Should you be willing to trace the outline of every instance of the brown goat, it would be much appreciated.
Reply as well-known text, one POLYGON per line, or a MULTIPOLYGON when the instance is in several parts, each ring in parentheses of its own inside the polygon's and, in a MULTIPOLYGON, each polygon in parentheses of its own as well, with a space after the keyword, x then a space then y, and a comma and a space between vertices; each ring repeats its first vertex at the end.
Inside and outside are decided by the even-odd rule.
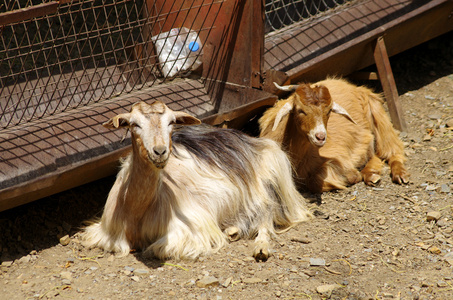
POLYGON ((274 106, 266 111, 259 121, 261 132, 260 136, 270 138, 278 142, 289 155, 295 168, 299 187, 312 192, 321 192, 336 189, 343 189, 362 180, 368 185, 374 185, 379 182, 384 160, 390 165, 393 182, 400 184, 408 182, 409 175, 404 166, 405 158, 401 141, 382 105, 383 99, 368 88, 356 86, 342 79, 328 79, 311 85, 307 84, 284 86, 275 85, 282 90, 293 92, 288 98, 277 102, 274 106))

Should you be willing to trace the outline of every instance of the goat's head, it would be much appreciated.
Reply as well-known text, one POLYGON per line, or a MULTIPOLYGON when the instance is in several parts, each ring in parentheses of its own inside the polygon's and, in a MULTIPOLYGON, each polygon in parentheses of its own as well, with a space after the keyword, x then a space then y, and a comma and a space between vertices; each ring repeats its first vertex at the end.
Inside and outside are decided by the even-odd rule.
POLYGON ((134 149, 141 158, 152 163, 157 168, 162 169, 166 164, 170 155, 171 149, 171 136, 174 124, 183 125, 196 125, 201 123, 200 120, 186 113, 178 111, 174 111, 169 108, 162 102, 156 101, 150 105, 144 102, 135 103, 129 113, 119 114, 103 124, 104 127, 114 129, 121 128, 125 128, 131 131, 132 137, 132 141, 134 149))
POLYGON ((281 86, 274 83, 277 88, 281 90, 294 93, 290 97, 290 101, 283 105, 277 114, 272 130, 275 131, 283 117, 289 114, 293 116, 295 125, 300 133, 308 137, 309 142, 317 147, 321 147, 325 144, 327 137, 327 123, 331 112, 335 112, 344 116, 354 123, 356 123, 345 109, 332 100, 329 92, 327 88, 321 85, 312 87, 308 84, 281 86))

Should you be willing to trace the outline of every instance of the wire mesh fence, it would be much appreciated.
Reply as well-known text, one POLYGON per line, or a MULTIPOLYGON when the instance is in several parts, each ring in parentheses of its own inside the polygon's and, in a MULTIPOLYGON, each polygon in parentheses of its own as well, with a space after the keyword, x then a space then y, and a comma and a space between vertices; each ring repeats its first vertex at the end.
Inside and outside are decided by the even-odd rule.
MULTIPOLYGON (((171 77, 183 75, 199 65, 203 42, 207 39, 215 23, 216 6, 225 0, 163 1, 137 0, 96 0, 76 1, 64 0, 57 2, 53 0, 5 0, 0 5, 0 128, 6 128, 112 97, 118 95, 158 84, 171 77), (176 21, 189 25, 184 28, 178 28, 176 21), (189 45, 190 49, 178 47, 180 43, 189 45), (190 20, 198 20, 195 28, 190 20)), ((330 9, 351 2, 347 0, 265 0, 265 16, 268 30, 276 30, 302 20, 308 19, 330 9)))
POLYGON ((307 20, 314 17, 319 16, 323 13, 328 11, 353 2, 357 2, 359 0, 265 0, 265 7, 266 32, 271 32, 304 20, 307 20))
POLYGON ((204 32, 205 40, 212 24, 193 30, 190 26, 186 30, 191 31, 192 37, 187 34, 182 38, 181 32, 163 33, 162 28, 163 24, 177 18, 186 18, 189 13, 197 13, 223 1, 193 1, 190 5, 176 4, 171 8, 172 13, 164 12, 155 1, 101 0, 75 1, 54 1, 6 0, 0 7, 0 28, 1 34, 0 49, 0 127, 5 128, 49 115, 139 89, 157 84, 171 75, 177 75, 183 66, 189 71, 201 52, 201 44, 190 56, 184 54, 182 49, 177 47, 177 39, 187 44, 189 38, 197 39, 200 32, 204 32), (166 46, 156 51, 153 42, 153 35, 155 43, 158 39, 166 46), (163 74, 164 67, 172 71, 163 74))

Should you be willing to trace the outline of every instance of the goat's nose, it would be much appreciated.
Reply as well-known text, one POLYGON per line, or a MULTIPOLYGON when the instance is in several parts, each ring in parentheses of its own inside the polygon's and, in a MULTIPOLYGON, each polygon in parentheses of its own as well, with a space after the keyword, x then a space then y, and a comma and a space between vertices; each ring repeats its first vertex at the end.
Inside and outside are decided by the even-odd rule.
POLYGON ((166 152, 166 147, 164 145, 161 145, 153 147, 153 150, 156 155, 161 156, 165 154, 166 152))
POLYGON ((315 134, 316 139, 321 142, 324 141, 325 141, 326 137, 326 134, 323 132, 319 132, 315 134))

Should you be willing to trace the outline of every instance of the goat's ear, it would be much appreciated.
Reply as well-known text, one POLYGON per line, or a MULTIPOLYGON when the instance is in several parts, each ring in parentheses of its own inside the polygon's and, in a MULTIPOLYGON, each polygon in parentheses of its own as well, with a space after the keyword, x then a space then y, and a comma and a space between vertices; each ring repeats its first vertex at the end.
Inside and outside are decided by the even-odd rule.
POLYGON ((357 125, 357 124, 354 120, 344 108, 335 102, 333 102, 332 107, 332 111, 336 113, 344 116, 352 122, 357 125))
POLYGON ((116 129, 120 128, 129 127, 130 125, 130 114, 128 113, 124 113, 126 114, 120 114, 112 118, 106 122, 102 124, 105 127, 111 129, 116 129))
POLYGON ((291 102, 287 102, 281 107, 276 116, 273 126, 272 131, 275 131, 277 128, 283 117, 289 114, 293 108, 293 104, 291 102))
POLYGON ((175 112, 176 124, 181 125, 196 125, 201 124, 201 121, 197 118, 190 115, 184 112, 178 111, 175 112))

